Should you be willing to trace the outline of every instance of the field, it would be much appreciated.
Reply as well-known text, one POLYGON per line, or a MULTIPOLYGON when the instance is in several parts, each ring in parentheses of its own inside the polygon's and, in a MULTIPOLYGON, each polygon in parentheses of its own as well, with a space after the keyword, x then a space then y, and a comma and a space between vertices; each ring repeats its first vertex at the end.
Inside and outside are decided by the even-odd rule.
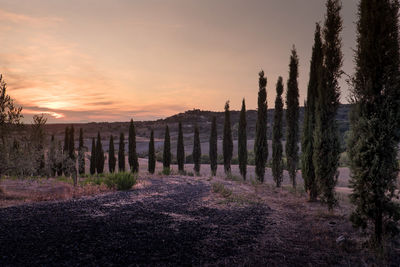
POLYGON ((298 174, 298 190, 294 191, 285 172, 283 188, 274 188, 270 168, 266 174, 266 181, 263 185, 254 181, 252 166, 248 168, 249 176, 247 181, 242 181, 238 174, 238 166, 232 166, 233 176, 226 180, 222 166, 218 166, 218 176, 211 179, 208 165, 202 165, 201 176, 193 176, 192 165, 185 165, 186 175, 177 175, 176 166, 172 166, 172 176, 161 175, 162 164, 158 162, 155 175, 148 175, 146 159, 140 159, 140 181, 130 191, 116 192, 100 185, 83 185, 73 188, 70 179, 61 178, 20 180, 16 179, 4 179, 0 184, 3 191, 1 204, 9 207, 0 209, 0 240, 1 262, 5 265, 19 265, 29 262, 34 265, 139 265, 271 265, 275 266, 290 265, 338 265, 393 264, 400 261, 400 244, 394 239, 390 252, 382 259, 378 259, 365 248, 365 237, 353 229, 348 219, 351 209, 348 199, 348 169, 341 168, 338 192, 340 206, 330 213, 319 203, 308 203, 298 174))

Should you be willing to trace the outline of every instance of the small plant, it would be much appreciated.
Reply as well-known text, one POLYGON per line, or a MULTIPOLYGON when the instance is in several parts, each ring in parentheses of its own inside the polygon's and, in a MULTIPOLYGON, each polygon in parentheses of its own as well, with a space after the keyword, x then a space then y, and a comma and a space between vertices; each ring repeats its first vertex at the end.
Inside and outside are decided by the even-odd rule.
POLYGON ((194 173, 192 172, 187 172, 187 176, 189 176, 193 177, 194 175, 194 173))
POLYGON ((231 196, 232 192, 231 190, 225 187, 222 183, 217 182, 212 184, 212 189, 214 193, 218 193, 225 198, 229 198, 227 197, 231 196))
POLYGON ((240 176, 232 175, 232 173, 228 173, 226 176, 226 180, 237 181, 241 181, 243 180, 240 176))
POLYGON ((137 175, 136 173, 126 172, 119 172, 121 173, 116 173, 108 174, 105 179, 104 182, 109 188, 115 188, 118 190, 129 190, 133 187, 132 186, 136 184, 137 180, 137 175))
POLYGON ((165 175, 170 175, 171 173, 171 169, 167 167, 163 169, 162 174, 165 175))

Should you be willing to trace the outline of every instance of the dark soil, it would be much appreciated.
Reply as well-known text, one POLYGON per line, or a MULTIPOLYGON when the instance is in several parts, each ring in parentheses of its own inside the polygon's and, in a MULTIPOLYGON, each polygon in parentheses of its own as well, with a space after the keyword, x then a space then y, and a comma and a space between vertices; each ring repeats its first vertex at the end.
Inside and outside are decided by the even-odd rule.
POLYGON ((128 266, 165 265, 169 266, 196 265, 252 266, 269 265, 276 266, 361 265, 360 252, 351 248, 342 249, 336 246, 335 240, 338 233, 329 224, 339 225, 343 220, 331 218, 321 222, 305 218, 299 206, 292 207, 288 204, 284 211, 272 208, 265 204, 252 202, 242 205, 218 204, 211 194, 210 183, 190 179, 172 178, 153 178, 148 180, 148 186, 126 192, 121 192, 75 200, 56 202, 45 202, 0 209, 0 266, 128 266))
POLYGON ((207 207, 202 198, 210 193, 210 186, 200 182, 172 184, 166 183, 159 179, 154 179, 151 186, 127 192, 119 192, 103 196, 62 202, 34 204, 8 208, 0 210, 0 265, 29 265, 62 266, 89 265, 105 266, 110 265, 195 265, 212 264, 220 260, 246 253, 257 240, 257 236, 262 233, 268 218, 269 208, 256 205, 232 209, 219 209, 207 207))

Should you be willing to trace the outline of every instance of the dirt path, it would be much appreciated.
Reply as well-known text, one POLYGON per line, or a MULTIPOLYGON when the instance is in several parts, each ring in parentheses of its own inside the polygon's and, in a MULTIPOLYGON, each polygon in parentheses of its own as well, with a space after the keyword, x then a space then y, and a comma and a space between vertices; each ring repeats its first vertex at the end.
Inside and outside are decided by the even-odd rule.
POLYGON ((345 221, 341 217, 323 218, 319 221, 307 219, 308 211, 304 211, 305 206, 273 196, 255 201, 242 202, 240 205, 232 203, 224 203, 211 189, 211 183, 205 179, 196 179, 191 177, 148 178, 132 191, 112 193, 100 196, 57 202, 45 202, 0 209, 0 266, 28 266, 73 266, 82 265, 97 266, 120 265, 230 265, 274 265, 278 266, 293 265, 360 265, 358 251, 340 249, 335 242, 338 234, 334 227, 345 221))

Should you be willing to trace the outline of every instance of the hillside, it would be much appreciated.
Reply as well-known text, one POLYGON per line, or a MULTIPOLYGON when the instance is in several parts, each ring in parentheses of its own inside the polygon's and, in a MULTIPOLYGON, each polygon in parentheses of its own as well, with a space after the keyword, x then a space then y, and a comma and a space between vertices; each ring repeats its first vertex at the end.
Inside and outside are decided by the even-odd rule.
MULTIPOLYGON (((224 112, 200 111, 202 110, 194 109, 165 118, 153 121, 136 121, 135 125, 137 129, 137 149, 139 153, 147 152, 149 134, 151 129, 155 131, 156 145, 160 150, 163 142, 165 126, 169 124, 172 146, 172 152, 174 153, 175 143, 177 138, 178 122, 181 121, 183 125, 186 151, 191 151, 194 125, 197 124, 200 130, 200 137, 203 144, 203 153, 206 153, 205 149, 207 149, 212 117, 216 115, 219 140, 222 139, 222 134, 224 119, 224 112)), ((72 124, 76 131, 75 136, 77 141, 78 135, 78 129, 83 128, 85 140, 85 145, 90 149, 91 142, 91 138, 97 136, 97 132, 100 131, 105 150, 108 151, 108 141, 111 134, 115 136, 116 147, 118 147, 119 133, 124 132, 126 139, 128 135, 129 122, 103 122, 99 123, 94 123, 72 124)), ((347 104, 339 107, 337 118, 339 125, 339 130, 343 142, 344 134, 349 128, 348 114, 351 106, 347 104)), ((256 110, 247 110, 247 127, 250 150, 252 147, 255 131, 257 114, 256 110)), ((48 135, 55 134, 57 140, 63 140, 65 127, 72 125, 70 124, 46 124, 46 131, 48 135)), ((239 111, 231 111, 231 118, 234 140, 237 140, 237 133, 239 118, 239 111)), ((272 131, 274 109, 268 109, 268 139, 271 139, 272 131)), ((301 128, 304 115, 304 108, 300 107, 300 126, 301 128)), ((285 119, 284 121, 284 129, 285 127, 285 119)))

